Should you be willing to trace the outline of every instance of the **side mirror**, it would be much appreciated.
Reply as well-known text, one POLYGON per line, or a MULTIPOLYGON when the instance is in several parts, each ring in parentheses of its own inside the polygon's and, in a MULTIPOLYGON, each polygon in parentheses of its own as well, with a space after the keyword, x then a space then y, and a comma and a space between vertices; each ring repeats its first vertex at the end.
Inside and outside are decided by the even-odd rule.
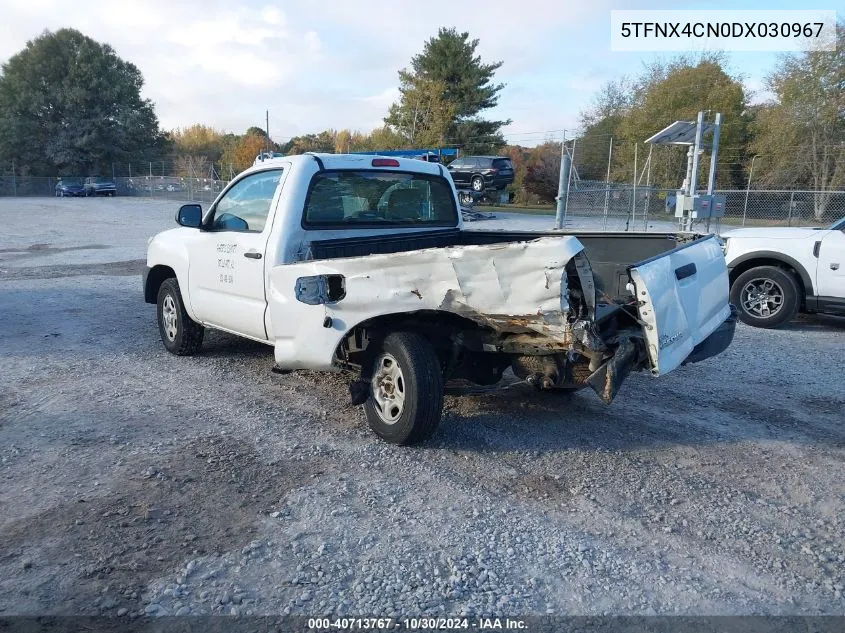
POLYGON ((179 225, 190 228, 200 228, 202 221, 202 209, 201 205, 195 204, 187 204, 180 207, 176 215, 176 220, 179 225))

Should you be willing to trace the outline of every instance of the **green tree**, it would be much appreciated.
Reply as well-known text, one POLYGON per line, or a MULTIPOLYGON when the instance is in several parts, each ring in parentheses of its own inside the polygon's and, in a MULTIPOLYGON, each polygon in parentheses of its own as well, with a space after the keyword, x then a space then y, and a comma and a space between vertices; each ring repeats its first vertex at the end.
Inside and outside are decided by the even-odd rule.
POLYGON ((548 141, 531 149, 526 164, 526 172, 524 178, 524 184, 527 191, 537 197, 540 202, 547 203, 553 202, 558 192, 561 157, 561 146, 559 142, 548 141))
POLYGON ((580 113, 580 122, 584 133, 578 138, 575 164, 580 177, 587 180, 605 180, 607 176, 607 160, 612 151, 611 140, 614 136, 618 140, 621 136, 620 128, 624 119, 630 112, 633 99, 633 86, 630 80, 624 78, 606 83, 595 97, 590 108, 580 113))
POLYGON ((491 152, 505 144, 500 129, 511 121, 488 121, 479 117, 480 113, 497 105, 499 93, 505 85, 492 82, 495 73, 502 65, 502 61, 485 65, 476 53, 479 40, 471 40, 468 33, 459 33, 453 28, 441 28, 436 36, 427 41, 421 54, 414 56, 411 61, 411 68, 399 71, 400 85, 400 101, 391 107, 385 123, 410 141, 417 139, 418 127, 422 123, 423 132, 421 138, 427 140, 441 140, 448 144, 462 144, 467 153, 491 152))
POLYGON ((333 153, 335 150, 337 133, 334 129, 329 129, 316 134, 308 134, 292 138, 282 147, 282 152, 293 154, 302 154, 308 152, 333 153))
POLYGON ((228 147, 221 158, 221 162, 224 167, 223 173, 224 177, 228 177, 227 171, 231 169, 235 174, 246 169, 254 164, 256 157, 266 148, 266 135, 262 136, 254 134, 246 134, 238 137, 238 141, 228 147))
POLYGON ((225 134, 211 127, 201 124, 195 124, 188 127, 171 131, 171 135, 174 145, 174 150, 179 156, 204 157, 212 162, 217 162, 222 154, 224 149, 222 141, 225 134))
POLYGON ((347 153, 351 151, 353 135, 351 131, 347 129, 343 129, 338 132, 335 139, 335 153, 347 153))
POLYGON ((142 75, 134 65, 121 59, 109 45, 99 43, 73 29, 62 29, 52 33, 47 30, 4 64, 0 78, 0 156, 26 166, 35 174, 81 174, 109 170, 114 161, 143 160, 155 157, 166 148, 167 138, 160 130, 152 102, 141 97, 142 75))
POLYGON ((822 220, 827 212, 831 197, 831 191, 845 186, 845 22, 838 23, 837 51, 809 51, 785 57, 767 80, 767 86, 775 96, 775 100, 759 110, 754 124, 755 138, 751 145, 752 152, 760 155, 755 167, 755 179, 758 183, 781 187, 788 186, 809 187, 814 190, 814 211, 816 220, 822 220))
MULTIPOLYGON (((632 177, 634 144, 639 144, 639 166, 641 170, 648 148, 643 141, 676 120, 695 121, 699 111, 719 112, 723 113, 717 180, 720 187, 738 186, 745 181, 741 165, 745 158, 746 147, 749 140, 748 119, 744 113, 747 108, 747 98, 742 82, 728 74, 724 68, 725 59, 716 53, 697 60, 681 57, 667 64, 656 64, 648 68, 634 92, 632 106, 619 125, 621 141, 618 152, 613 148, 620 161, 614 161, 612 178, 631 181, 632 177)), ((651 183, 666 187, 679 187, 685 170, 687 147, 683 146, 655 147, 651 169, 651 183)), ((706 182, 707 170, 701 169, 699 187, 706 182)))
POLYGON ((457 110, 457 105, 446 98, 448 87, 444 81, 421 78, 400 87, 402 98, 400 103, 392 105, 386 121, 413 147, 441 146, 445 144, 457 110))
MULTIPOLYGON (((740 186, 745 180, 742 164, 746 160, 750 118, 747 114, 747 97, 742 82, 726 73, 724 56, 718 54, 707 54, 699 58, 680 57, 668 62, 659 62, 647 67, 639 78, 633 81, 624 80, 606 86, 599 95, 593 108, 582 115, 585 137, 578 139, 575 155, 576 165, 582 178, 605 180, 610 136, 614 139, 611 173, 611 181, 631 182, 633 178, 634 154, 637 146, 639 170, 643 167, 649 149, 642 141, 676 120, 695 120, 699 111, 721 112, 723 116, 720 157, 717 169, 717 182, 721 187, 740 186)), ((686 146, 654 147, 651 168, 651 184, 666 187, 680 187, 686 164, 686 146)), ((708 170, 702 169, 700 185, 705 182, 708 170)))

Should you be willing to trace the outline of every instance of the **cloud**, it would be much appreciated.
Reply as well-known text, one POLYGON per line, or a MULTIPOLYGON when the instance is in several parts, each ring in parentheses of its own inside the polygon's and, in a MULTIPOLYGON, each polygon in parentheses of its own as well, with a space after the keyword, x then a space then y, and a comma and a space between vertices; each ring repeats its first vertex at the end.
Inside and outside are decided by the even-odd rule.
POLYGON ((306 46, 312 53, 316 53, 320 51, 322 47, 321 41, 316 31, 311 30, 305 33, 304 40, 306 46))
POLYGON ((264 109, 270 109, 271 131, 278 138, 333 128, 367 130, 380 126, 390 104, 398 98, 397 70, 406 67, 441 26, 453 26, 480 40, 478 52, 485 62, 504 61, 495 79, 506 84, 498 107, 484 114, 490 118, 514 120, 505 130, 514 139, 533 139, 531 132, 575 128, 578 111, 588 103, 594 89, 608 77, 637 71, 641 57, 609 52, 609 10, 635 4, 632 0, 597 0, 585 3, 552 3, 547 0, 523 0, 519 3, 461 2, 434 0, 419 4, 389 0, 273 3, 267 0, 136 0, 120 3, 103 0, 86 0, 82 11, 78 0, 5 0, 0 30, 0 61, 6 59, 43 31, 72 26, 99 41, 111 44, 120 56, 136 65, 145 77, 144 95, 154 101, 163 128, 181 127, 200 122, 238 133, 253 125, 263 125, 264 109))

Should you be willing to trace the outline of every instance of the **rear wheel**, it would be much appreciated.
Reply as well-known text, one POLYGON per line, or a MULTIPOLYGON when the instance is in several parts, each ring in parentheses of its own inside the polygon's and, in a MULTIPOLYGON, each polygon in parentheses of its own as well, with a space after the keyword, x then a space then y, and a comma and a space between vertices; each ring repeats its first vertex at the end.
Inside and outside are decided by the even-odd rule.
POLYGON ((763 328, 776 328, 794 318, 800 306, 800 298, 798 284, 792 275, 783 269, 773 266, 760 266, 744 271, 732 284, 730 293, 731 301, 739 310, 739 318, 746 324, 763 328))
POLYGON ((484 189, 484 181, 482 176, 477 175, 472 178, 471 182, 471 186, 474 191, 478 192, 482 192, 484 189))
POLYGON ((422 442, 434 435, 442 415, 444 384, 439 361, 430 342, 419 334, 408 332, 395 332, 388 335, 371 356, 370 377, 371 393, 364 406, 369 426, 378 435, 387 442, 404 445, 422 442))
POLYGON ((190 318, 184 307, 178 282, 175 278, 169 278, 164 281, 159 289, 157 301, 157 312, 160 335, 165 348, 170 352, 176 355, 192 355, 198 352, 202 344, 204 333, 204 327, 190 318))

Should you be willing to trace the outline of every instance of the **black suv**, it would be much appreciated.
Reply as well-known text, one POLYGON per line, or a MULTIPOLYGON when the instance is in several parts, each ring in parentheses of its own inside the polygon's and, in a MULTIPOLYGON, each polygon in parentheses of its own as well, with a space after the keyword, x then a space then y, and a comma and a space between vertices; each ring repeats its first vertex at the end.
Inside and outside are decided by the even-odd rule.
POLYGON ((469 156, 456 159, 447 166, 449 170, 457 188, 470 188, 477 193, 488 189, 503 189, 514 182, 514 169, 511 161, 508 157, 490 156, 469 156))

